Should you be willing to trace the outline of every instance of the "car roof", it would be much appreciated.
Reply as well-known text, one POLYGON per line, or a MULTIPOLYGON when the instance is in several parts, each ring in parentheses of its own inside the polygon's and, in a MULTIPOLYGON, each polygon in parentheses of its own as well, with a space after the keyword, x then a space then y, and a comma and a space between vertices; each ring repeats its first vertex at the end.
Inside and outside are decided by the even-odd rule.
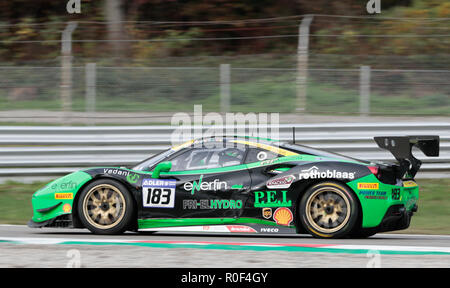
POLYGON ((172 146, 172 149, 178 150, 181 148, 185 148, 197 145, 211 142, 232 143, 239 143, 244 144, 248 143, 248 145, 259 143, 267 145, 275 146, 279 146, 281 142, 280 141, 266 138, 255 137, 245 136, 213 136, 209 137, 206 137, 195 139, 190 140, 179 145, 172 146))
POLYGON ((267 138, 247 136, 212 136, 189 141, 177 146, 171 148, 177 151, 183 148, 194 148, 196 144, 202 146, 204 143, 213 142, 232 143, 234 145, 239 144, 262 149, 276 153, 283 156, 292 156, 301 154, 305 154, 323 157, 327 157, 344 160, 350 160, 364 163, 369 161, 357 159, 329 151, 298 144, 289 143, 277 140, 267 138))
POLYGON ((266 138, 246 136, 211 136, 188 141, 180 145, 172 147, 172 150, 177 151, 186 148, 207 147, 207 143, 212 143, 216 142, 235 145, 244 145, 248 146, 262 149, 276 153, 285 156, 291 156, 298 155, 298 153, 280 147, 283 143, 283 142, 276 140, 266 138))

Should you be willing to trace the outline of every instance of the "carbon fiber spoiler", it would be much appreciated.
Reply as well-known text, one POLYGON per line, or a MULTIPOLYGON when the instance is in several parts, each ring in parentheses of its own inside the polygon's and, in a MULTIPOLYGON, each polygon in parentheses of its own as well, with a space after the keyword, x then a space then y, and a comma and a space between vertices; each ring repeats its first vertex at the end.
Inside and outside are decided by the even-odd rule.
POLYGON ((419 135, 421 136, 387 136, 373 137, 379 147, 390 151, 399 163, 400 168, 397 177, 402 178, 407 171, 412 179, 421 167, 422 162, 412 155, 412 147, 414 146, 420 149, 426 156, 433 157, 439 157, 439 143, 440 139, 439 136, 419 135))

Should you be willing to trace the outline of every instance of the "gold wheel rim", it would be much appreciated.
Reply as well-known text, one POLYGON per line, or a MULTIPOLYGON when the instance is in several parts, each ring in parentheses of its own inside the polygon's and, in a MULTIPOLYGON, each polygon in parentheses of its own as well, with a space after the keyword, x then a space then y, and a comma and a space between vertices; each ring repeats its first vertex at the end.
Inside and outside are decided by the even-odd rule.
POLYGON ((83 213, 88 222, 93 226, 99 229, 108 229, 114 227, 121 221, 124 216, 126 208, 125 198, 118 188, 108 184, 102 184, 92 188, 86 195, 83 202, 83 213))
POLYGON ((350 216, 350 203, 344 192, 337 188, 333 187, 324 187, 315 191, 309 198, 306 205, 306 214, 309 224, 316 230, 325 233, 334 233, 340 230, 348 223, 350 216))

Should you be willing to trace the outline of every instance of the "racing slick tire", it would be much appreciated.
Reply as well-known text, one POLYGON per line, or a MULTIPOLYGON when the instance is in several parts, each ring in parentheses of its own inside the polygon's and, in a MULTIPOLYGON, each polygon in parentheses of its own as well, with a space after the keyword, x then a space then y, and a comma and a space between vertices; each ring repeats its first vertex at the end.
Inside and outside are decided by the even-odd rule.
POLYGON ((91 183, 84 188, 81 193, 77 203, 77 210, 79 218, 85 227, 95 234, 121 234, 130 228, 133 222, 135 206, 132 196, 126 187, 120 183, 116 181, 108 179, 101 179, 91 183))
POLYGON ((300 221, 303 227, 313 236, 317 238, 341 238, 350 234, 357 223, 359 211, 359 203, 356 197, 351 190, 342 183, 331 181, 325 181, 311 186, 304 194, 299 204, 300 221))

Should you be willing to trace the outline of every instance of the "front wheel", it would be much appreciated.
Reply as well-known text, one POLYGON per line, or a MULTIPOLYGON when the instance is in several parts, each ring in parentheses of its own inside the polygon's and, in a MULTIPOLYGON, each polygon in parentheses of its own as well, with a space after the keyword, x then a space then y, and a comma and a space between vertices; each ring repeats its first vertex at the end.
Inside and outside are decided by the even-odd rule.
POLYGON ((358 218, 358 201, 352 192, 344 185, 338 182, 327 181, 314 185, 306 191, 301 200, 299 206, 300 219, 303 226, 312 236, 319 238, 340 238, 349 234, 354 228, 358 218))
POLYGON ((118 182, 108 179, 101 179, 86 186, 81 193, 79 198, 77 207, 79 217, 84 226, 92 232, 96 234, 121 234, 127 230, 132 222, 134 206, 134 201, 125 186, 118 182))

